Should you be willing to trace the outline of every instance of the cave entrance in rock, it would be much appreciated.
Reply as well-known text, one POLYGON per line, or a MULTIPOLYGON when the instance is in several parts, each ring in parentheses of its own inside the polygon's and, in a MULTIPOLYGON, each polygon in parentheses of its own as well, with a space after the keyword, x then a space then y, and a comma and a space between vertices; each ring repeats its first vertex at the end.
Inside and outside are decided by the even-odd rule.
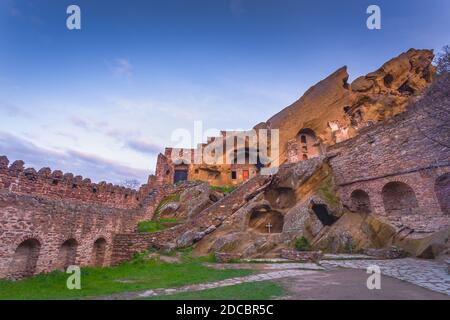
POLYGON ((93 265, 96 266, 103 266, 106 252, 106 240, 103 238, 99 238, 94 242, 93 253, 93 265))
POLYGON ((388 214, 393 214, 391 215, 400 214, 402 215, 407 214, 412 214, 418 206, 418 202, 415 194, 413 190, 410 186, 405 183, 401 182, 390 182, 383 187, 382 191, 382 195, 385 211, 388 214))
POLYGON ((356 212, 365 213, 370 213, 371 211, 370 199, 368 194, 365 191, 361 190, 354 190, 351 195, 351 210, 356 212))
POLYGON ((324 226, 330 226, 334 224, 337 220, 337 218, 331 214, 330 214, 328 209, 326 205, 322 204, 313 204, 311 208, 316 215, 317 217, 324 226))
POLYGON ((302 155, 298 158, 305 160, 316 157, 321 155, 321 150, 320 143, 314 131, 308 128, 304 128, 298 132, 297 137, 297 141, 299 144, 299 148, 298 152, 302 155))
POLYGON ((437 178, 435 184, 435 193, 439 203, 441 210, 443 214, 450 215, 450 173, 447 173, 437 178))
POLYGON ((293 189, 289 188, 281 187, 277 188, 273 188, 267 191, 265 195, 271 206, 280 209, 284 209, 292 207, 296 204, 296 195, 293 189))
POLYGON ((68 266, 75 265, 76 261, 77 250, 78 244, 76 240, 74 239, 68 239, 61 245, 58 257, 58 268, 61 269, 66 270, 68 266))
POLYGON ((280 212, 268 209, 269 208, 260 208, 253 210, 250 216, 249 223, 249 227, 255 230, 260 233, 271 234, 277 233, 281 233, 283 229, 284 219, 283 215, 280 212))
POLYGON ((19 245, 16 249, 13 259, 10 266, 9 277, 13 279, 20 279, 31 276, 35 273, 37 263, 39 256, 41 246, 39 241, 36 239, 28 239, 19 244, 19 245))

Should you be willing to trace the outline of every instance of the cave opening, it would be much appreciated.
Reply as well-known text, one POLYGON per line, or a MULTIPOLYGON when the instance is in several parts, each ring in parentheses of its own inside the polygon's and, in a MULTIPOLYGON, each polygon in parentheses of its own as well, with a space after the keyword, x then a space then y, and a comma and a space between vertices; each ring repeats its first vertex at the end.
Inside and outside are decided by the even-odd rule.
POLYGON ((268 209, 269 208, 261 208, 253 210, 250 216, 249 223, 249 227, 260 233, 270 234, 277 233, 281 233, 283 229, 284 221, 284 217, 280 212, 268 209))
POLYGON ((414 95, 415 91, 408 83, 407 81, 401 85, 398 89, 399 92, 404 94, 413 95, 414 95))
POLYGON ((317 217, 321 222, 324 226, 330 226, 334 224, 337 220, 337 218, 331 214, 330 214, 326 205, 320 204, 314 204, 312 207, 313 212, 315 213, 317 217))
POLYGON ((394 80, 393 76, 391 74, 387 74, 383 79, 385 86, 390 87, 392 83, 394 80))

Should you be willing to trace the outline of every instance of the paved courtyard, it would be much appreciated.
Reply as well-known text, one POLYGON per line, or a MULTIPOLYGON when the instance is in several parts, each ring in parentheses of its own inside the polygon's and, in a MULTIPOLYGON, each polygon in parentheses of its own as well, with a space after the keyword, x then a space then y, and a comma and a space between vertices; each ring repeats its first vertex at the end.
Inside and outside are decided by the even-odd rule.
POLYGON ((165 288, 120 294, 104 297, 106 299, 135 299, 193 291, 224 287, 259 281, 276 281, 282 284, 287 290, 287 294, 281 299, 450 299, 450 276, 447 271, 447 265, 433 261, 416 259, 382 260, 365 259, 361 256, 356 259, 342 256, 330 256, 333 260, 322 260, 319 264, 309 263, 291 263, 283 261, 264 263, 241 263, 205 264, 211 267, 221 269, 252 269, 257 270, 257 274, 207 283, 197 284, 176 288, 165 288), (369 276, 366 272, 367 268, 374 265, 380 267, 382 278, 382 290, 368 290, 365 282, 369 276))
POLYGON ((383 275, 406 281, 421 287, 434 291, 446 294, 450 296, 450 276, 448 273, 446 265, 430 260, 423 260, 408 258, 407 259, 389 260, 331 260, 323 261, 319 264, 327 269, 331 269, 339 267, 343 268, 360 269, 366 270, 369 266, 374 265, 379 266, 382 274, 383 275))

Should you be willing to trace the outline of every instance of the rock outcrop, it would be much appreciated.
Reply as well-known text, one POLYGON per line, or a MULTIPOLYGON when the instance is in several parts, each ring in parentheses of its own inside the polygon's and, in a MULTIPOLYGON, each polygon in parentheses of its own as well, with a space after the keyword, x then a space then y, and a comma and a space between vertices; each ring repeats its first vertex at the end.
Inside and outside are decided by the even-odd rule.
POLYGON ((433 52, 429 50, 421 50, 411 49, 407 52, 402 54, 386 63, 378 70, 358 78, 349 85, 348 81, 349 77, 346 66, 339 69, 328 77, 311 88, 297 101, 255 128, 280 129, 280 164, 286 160, 286 146, 289 141, 295 138, 302 129, 311 129, 322 144, 331 145, 355 136, 358 130, 368 125, 388 119, 397 114, 403 112, 411 101, 421 95, 431 82, 436 69, 432 64, 434 56, 433 52))

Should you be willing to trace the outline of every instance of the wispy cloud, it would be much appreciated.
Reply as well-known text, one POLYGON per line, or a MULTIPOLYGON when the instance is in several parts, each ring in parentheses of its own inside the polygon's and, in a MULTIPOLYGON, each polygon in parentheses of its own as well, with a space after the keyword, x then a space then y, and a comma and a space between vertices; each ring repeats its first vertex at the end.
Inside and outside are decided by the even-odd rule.
POLYGON ((5 103, 1 103, 0 101, 0 110, 5 113, 3 113, 3 114, 9 117, 28 117, 31 115, 25 111, 21 108, 13 104, 5 103))
POLYGON ((141 138, 142 134, 139 130, 116 128, 112 127, 105 121, 98 122, 96 121, 91 121, 78 115, 69 116, 69 121, 75 126, 91 132, 98 133, 113 139, 128 149, 147 155, 154 155, 159 153, 163 148, 157 144, 149 142, 141 138))
POLYGON ((76 115, 74 115, 69 118, 69 120, 70 122, 77 127, 82 128, 87 130, 91 130, 91 124, 86 120, 76 115))
POLYGON ((130 77, 132 74, 132 66, 129 60, 125 58, 118 58, 114 60, 112 65, 111 68, 112 71, 114 76, 119 77, 130 77))
POLYGON ((125 145, 129 148, 141 153, 146 154, 155 154, 159 153, 163 149, 161 146, 151 143, 139 140, 128 140, 125 145))
POLYGON ((100 156, 70 149, 59 151, 40 147, 30 141, 8 133, 0 132, 0 155, 6 155, 12 161, 19 159, 24 161, 31 166, 37 169, 49 166, 53 169, 58 169, 75 174, 80 174, 95 181, 99 181, 103 180, 116 183, 129 179, 136 179, 144 183, 150 171, 134 168, 100 156))

